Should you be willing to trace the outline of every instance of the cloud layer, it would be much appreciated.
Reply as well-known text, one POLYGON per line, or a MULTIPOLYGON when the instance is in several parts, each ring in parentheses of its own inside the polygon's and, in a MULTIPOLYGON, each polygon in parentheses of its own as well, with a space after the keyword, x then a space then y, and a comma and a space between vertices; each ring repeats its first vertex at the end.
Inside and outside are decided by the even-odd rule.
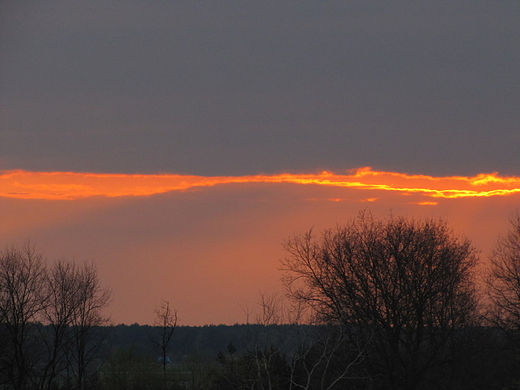
MULTIPOLYGON (((96 196, 118 197, 123 196, 146 196, 173 191, 181 191, 199 187, 209 187, 217 185, 248 183, 286 183, 351 188, 380 191, 393 191, 408 195, 412 193, 434 198, 456 198, 502 196, 514 194, 520 192, 520 177, 503 177, 496 174, 482 174, 472 177, 455 176, 451 177, 437 177, 390 172, 379 172, 367 167, 351 171, 347 174, 337 174, 330 172, 322 172, 318 174, 291 174, 240 176, 219 176, 207 177, 169 174, 153 175, 108 174, 92 173, 11 171, 0 174, 1 191, 0 196, 25 199, 75 199, 96 196)), ((424 201, 425 204, 436 203, 424 201)))

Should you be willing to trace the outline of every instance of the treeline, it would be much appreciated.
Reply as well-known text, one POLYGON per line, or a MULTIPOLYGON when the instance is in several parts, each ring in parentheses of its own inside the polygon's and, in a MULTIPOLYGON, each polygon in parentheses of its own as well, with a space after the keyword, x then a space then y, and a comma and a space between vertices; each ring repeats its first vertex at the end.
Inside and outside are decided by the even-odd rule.
MULTIPOLYGON (((371 352, 363 349, 353 334, 341 334, 342 328, 328 325, 251 325, 188 327, 178 327, 172 340, 171 361, 166 372, 167 388, 172 389, 311 389, 371 389, 384 388, 383 379, 369 374, 374 371, 373 363, 362 355, 371 352)), ((494 327, 478 326, 461 330, 454 340, 449 358, 440 363, 428 373, 428 383, 416 388, 427 389, 520 389, 520 353, 501 329, 494 327)), ((164 377, 158 359, 158 352, 150 341, 150 335, 160 331, 157 327, 134 325, 122 325, 109 328, 106 359, 100 373, 103 380, 103 389, 161 389, 164 377)))
POLYGON ((30 248, 4 250, 0 259, 0 324, 1 328, 0 380, 5 389, 273 389, 403 389, 520 389, 520 214, 512 217, 510 230, 499 238, 486 269, 478 269, 478 251, 468 239, 455 235, 444 221, 433 219, 417 220, 394 216, 379 220, 366 211, 344 224, 317 234, 312 231, 289 238, 284 245, 287 255, 281 264, 288 301, 279 296, 263 294, 255 311, 246 312, 248 318, 254 317, 254 325, 227 327, 177 327, 177 311, 164 301, 157 309, 155 326, 104 326, 101 310, 108 303, 109 292, 100 286, 94 266, 60 262, 49 265, 30 248))
MULTIPOLYGON (((377 378, 371 378, 366 374, 372 369, 366 360, 354 361, 359 352, 350 339, 350 351, 329 328, 311 325, 225 325, 197 327, 183 326, 176 328, 171 342, 170 361, 164 374, 159 357, 159 352, 150 339, 161 332, 158 327, 134 324, 100 327, 96 331, 102 341, 86 388, 111 390, 136 389, 256 389, 295 389, 299 388, 316 389, 366 389, 377 388, 377 378), (348 367, 344 366, 344 361, 355 362, 348 367), (334 386, 331 382, 341 377, 334 386), (343 375, 346 368, 349 376, 343 375)), ((520 355, 507 337, 497 328, 478 327, 464 330, 457 339, 451 360, 429 375, 451 383, 445 388, 458 389, 516 389, 520 380, 520 355)), ((53 389, 71 389, 76 387, 61 382, 57 376, 53 389)), ((430 384, 421 388, 437 389, 442 388, 430 384)))

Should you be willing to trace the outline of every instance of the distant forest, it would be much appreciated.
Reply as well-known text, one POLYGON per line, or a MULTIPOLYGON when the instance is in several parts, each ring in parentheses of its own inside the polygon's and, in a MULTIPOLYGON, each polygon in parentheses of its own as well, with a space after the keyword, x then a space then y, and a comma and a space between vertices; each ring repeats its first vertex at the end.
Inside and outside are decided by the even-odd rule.
MULTIPOLYGON (((97 349, 97 361, 90 371, 96 374, 87 381, 86 389, 199 389, 217 390, 224 389, 373 389, 384 388, 378 383, 378 378, 369 376, 369 372, 373 369, 368 361, 356 358, 357 351, 337 342, 342 338, 327 326, 305 325, 238 325, 178 326, 173 333, 167 363, 163 373, 160 352, 153 340, 163 331, 161 327, 135 324, 99 327, 95 330, 103 344, 97 349), (351 364, 345 375, 345 360, 351 364)), ((426 389, 520 389, 520 354, 517 347, 500 329, 492 327, 477 327, 463 329, 455 338, 449 357, 433 371, 430 383, 415 388, 426 389), (447 387, 439 387, 438 383, 448 383, 447 387)), ((49 388, 58 389, 69 389, 70 384, 56 384, 49 388)), ((5 389, 13 388, 3 385, 5 389)))
POLYGON ((287 297, 262 293, 256 310, 245 314, 253 320, 247 325, 190 327, 177 325, 177 310, 166 300, 156 308, 154 325, 110 325, 102 314, 110 299, 110 291, 101 284, 95 266, 63 260, 50 264, 28 244, 21 248, 6 247, 0 257, 0 388, 7 390, 41 389, 100 390, 136 389, 265 390, 329 390, 350 389, 369 390, 476 389, 505 390, 520 389, 520 214, 512 215, 510 230, 498 239, 487 268, 477 275, 478 251, 467 238, 454 235, 444 221, 432 219, 417 220, 394 216, 379 220, 366 211, 346 224, 317 234, 312 231, 288 238, 284 244, 287 256, 280 264, 287 297))
MULTIPOLYGON (((254 345, 256 339, 265 332, 274 344, 275 340, 282 345, 281 350, 285 353, 295 350, 297 346, 293 336, 313 326, 305 325, 272 325, 266 326, 257 324, 241 325, 176 326, 171 341, 171 348, 167 353, 173 364, 179 364, 192 357, 198 356, 208 360, 216 360, 219 352, 226 352, 230 343, 234 345, 237 356, 246 354, 254 345)), ((102 327, 105 337, 105 345, 111 351, 124 350, 156 359, 160 359, 157 347, 153 340, 162 329, 159 327, 139 324, 127 325, 122 325, 102 327)))

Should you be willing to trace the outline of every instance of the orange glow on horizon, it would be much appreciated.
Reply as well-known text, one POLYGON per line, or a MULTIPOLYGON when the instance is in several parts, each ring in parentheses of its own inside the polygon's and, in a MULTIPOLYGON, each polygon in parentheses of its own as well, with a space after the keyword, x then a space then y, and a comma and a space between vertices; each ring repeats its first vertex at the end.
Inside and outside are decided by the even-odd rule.
MULTIPOLYGON (((194 188, 236 183, 286 183, 314 185, 333 187, 346 187, 356 189, 399 192, 403 195, 419 194, 431 198, 461 198, 502 196, 520 193, 520 177, 501 177, 498 173, 482 174, 472 177, 457 176, 437 177, 422 175, 410 175, 402 173, 375 171, 367 167, 340 174, 325 171, 318 174, 290 174, 235 176, 205 176, 166 174, 112 174, 61 172, 33 172, 20 170, 0 172, 0 197, 28 199, 69 200, 97 196, 113 197, 130 196, 146 196, 173 191, 182 191, 194 188)), ((423 201, 419 205, 436 205, 436 201, 423 201)), ((378 200, 374 197, 364 200, 370 202, 378 200)), ((342 199, 334 198, 328 200, 339 201, 342 199)))

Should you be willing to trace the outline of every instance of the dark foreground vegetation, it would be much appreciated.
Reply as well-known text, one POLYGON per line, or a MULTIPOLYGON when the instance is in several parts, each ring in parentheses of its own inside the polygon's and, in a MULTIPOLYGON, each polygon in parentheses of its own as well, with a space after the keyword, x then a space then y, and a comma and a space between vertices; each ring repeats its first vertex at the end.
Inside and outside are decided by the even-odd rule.
MULTIPOLYGON (((324 326, 294 325, 249 325, 189 327, 177 327, 171 342, 171 349, 164 372, 159 353, 149 338, 160 333, 161 328, 134 324, 101 327, 94 329, 102 341, 96 352, 96 358, 86 366, 83 388, 124 390, 133 389, 356 389, 372 389, 389 388, 370 359, 365 356, 372 352, 368 348, 363 350, 353 334, 342 335, 339 328, 334 329, 324 326)), ((520 353, 499 328, 478 327, 464 329, 455 338, 443 361, 438 362, 418 389, 520 389, 520 353)), ((23 389, 78 389, 73 367, 62 364, 51 385, 43 387, 44 361, 32 361, 23 389)), ((17 385, 9 382, 4 370, 1 389, 14 389, 17 385)), ((34 356, 43 356, 33 351, 34 356)))
POLYGON ((368 213, 362 213, 347 224, 316 235, 311 231, 285 241, 287 256, 281 265, 289 302, 274 295, 262 295, 254 314, 254 324, 229 326, 177 327, 177 312, 165 301, 157 308, 155 326, 125 325, 109 326, 101 314, 109 300, 110 292, 101 286, 94 266, 62 261, 50 265, 30 247, 4 249, 0 258, 0 389, 206 389, 210 390, 231 389, 403 389, 520 389, 520 216, 513 217, 510 231, 499 238, 487 269, 481 271, 484 283, 477 283, 477 251, 468 240, 454 235, 444 222, 436 220, 413 220, 397 217, 379 220, 368 213))

